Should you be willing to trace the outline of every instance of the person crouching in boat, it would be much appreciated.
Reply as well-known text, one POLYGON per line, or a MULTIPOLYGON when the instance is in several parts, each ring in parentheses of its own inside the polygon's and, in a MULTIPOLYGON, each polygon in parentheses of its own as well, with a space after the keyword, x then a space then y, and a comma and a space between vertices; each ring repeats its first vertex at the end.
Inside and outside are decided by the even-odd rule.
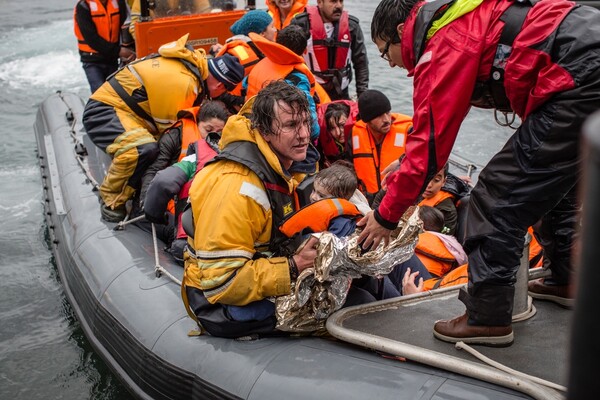
POLYGON ((125 218, 126 212, 125 205, 139 187, 143 172, 157 156, 158 150, 157 141, 165 130, 176 121, 178 111, 200 104, 204 97, 214 98, 231 89, 243 79, 243 68, 236 57, 228 55, 207 60, 203 49, 195 50, 186 44, 187 34, 176 41, 160 46, 158 53, 130 63, 110 78, 91 96, 85 107, 83 118, 83 124, 92 142, 112 157, 112 162, 99 189, 102 201, 101 210, 103 219, 110 222, 117 222, 125 218))
POLYGON ((193 182, 189 195, 194 224, 193 237, 188 242, 189 250, 184 254, 185 268, 182 286, 183 299, 192 316, 212 335, 233 338, 254 334, 272 334, 275 330, 275 308, 272 297, 290 294, 292 281, 305 269, 313 266, 317 241, 314 237, 296 252, 297 243, 289 243, 288 238, 277 229, 281 222, 297 208, 294 193, 295 189, 308 173, 315 173, 319 154, 310 142, 310 114, 307 98, 301 90, 280 80, 271 83, 259 92, 257 96, 245 104, 240 113, 229 118, 223 131, 220 143, 221 153, 203 168, 193 182))

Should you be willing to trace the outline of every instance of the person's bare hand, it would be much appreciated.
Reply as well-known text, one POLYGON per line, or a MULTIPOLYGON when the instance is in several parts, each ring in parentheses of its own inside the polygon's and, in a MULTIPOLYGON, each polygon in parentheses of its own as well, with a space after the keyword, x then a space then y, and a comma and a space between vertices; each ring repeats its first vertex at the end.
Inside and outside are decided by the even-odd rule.
POLYGON ((373 212, 370 212, 357 223, 357 227, 363 227, 363 229, 359 236, 358 241, 361 245, 363 249, 376 249, 382 241, 386 246, 389 244, 391 231, 378 223, 375 218, 373 212))
POLYGON ((136 53, 131 49, 127 47, 122 46, 120 49, 119 53, 119 57, 122 63, 123 64, 127 64, 132 61, 136 59, 136 53))
POLYGON ((296 264, 298 268, 299 273, 306 269, 314 266, 314 261, 317 255, 318 238, 311 236, 305 244, 293 257, 296 264))
POLYGON ((423 279, 424 278, 420 277, 416 286, 414 282, 416 278, 419 274, 419 270, 412 273, 410 268, 407 269, 402 279, 402 294, 405 295, 419 293, 423 291, 423 279))

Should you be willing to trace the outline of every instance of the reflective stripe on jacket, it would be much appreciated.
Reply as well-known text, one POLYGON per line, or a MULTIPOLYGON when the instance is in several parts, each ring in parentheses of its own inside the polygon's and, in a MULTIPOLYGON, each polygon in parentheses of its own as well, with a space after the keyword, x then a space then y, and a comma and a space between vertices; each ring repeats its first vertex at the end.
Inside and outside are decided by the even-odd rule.
POLYGON ((386 135, 378 151, 377 147, 367 125, 364 121, 360 120, 356 122, 352 131, 352 156, 355 169, 358 177, 365 186, 368 193, 376 193, 381 189, 382 171, 393 161, 397 160, 405 151, 405 147, 406 139, 412 127, 412 119, 405 115, 392 113, 392 122, 390 130, 386 135))

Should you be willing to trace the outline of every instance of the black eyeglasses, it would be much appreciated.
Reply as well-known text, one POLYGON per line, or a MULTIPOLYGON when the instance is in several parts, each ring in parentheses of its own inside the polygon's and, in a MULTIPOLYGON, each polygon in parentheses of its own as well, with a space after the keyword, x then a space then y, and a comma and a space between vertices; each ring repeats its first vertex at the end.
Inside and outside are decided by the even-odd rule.
POLYGON ((381 58, 388 62, 392 61, 389 55, 389 49, 391 44, 397 44, 401 43, 401 40, 398 36, 397 40, 395 35, 394 37, 387 41, 385 46, 383 50, 380 55, 381 58))

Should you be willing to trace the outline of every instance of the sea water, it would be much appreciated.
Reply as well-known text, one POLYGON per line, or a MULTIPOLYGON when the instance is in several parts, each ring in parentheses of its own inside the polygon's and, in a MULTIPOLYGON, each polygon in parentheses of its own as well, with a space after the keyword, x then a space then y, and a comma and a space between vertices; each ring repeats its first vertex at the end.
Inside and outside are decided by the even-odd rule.
MULTIPOLYGON (((42 191, 33 128, 37 107, 44 98, 58 90, 74 92, 87 99, 89 90, 78 56, 72 21, 72 12, 75 0, 49 0, 25 3, 20 0, 5 0, 1 2, 0 27, 0 399, 128 399, 130 395, 90 346, 66 298, 50 251, 42 204, 42 191)), ((376 3, 356 0, 345 0, 345 8, 360 19, 370 60, 370 87, 382 91, 390 98, 395 112, 412 114, 412 83, 403 69, 390 69, 370 40, 370 22, 376 3)), ((477 163, 484 164, 513 131, 497 127, 490 111, 472 110, 462 128, 455 147, 456 153, 477 163)))

